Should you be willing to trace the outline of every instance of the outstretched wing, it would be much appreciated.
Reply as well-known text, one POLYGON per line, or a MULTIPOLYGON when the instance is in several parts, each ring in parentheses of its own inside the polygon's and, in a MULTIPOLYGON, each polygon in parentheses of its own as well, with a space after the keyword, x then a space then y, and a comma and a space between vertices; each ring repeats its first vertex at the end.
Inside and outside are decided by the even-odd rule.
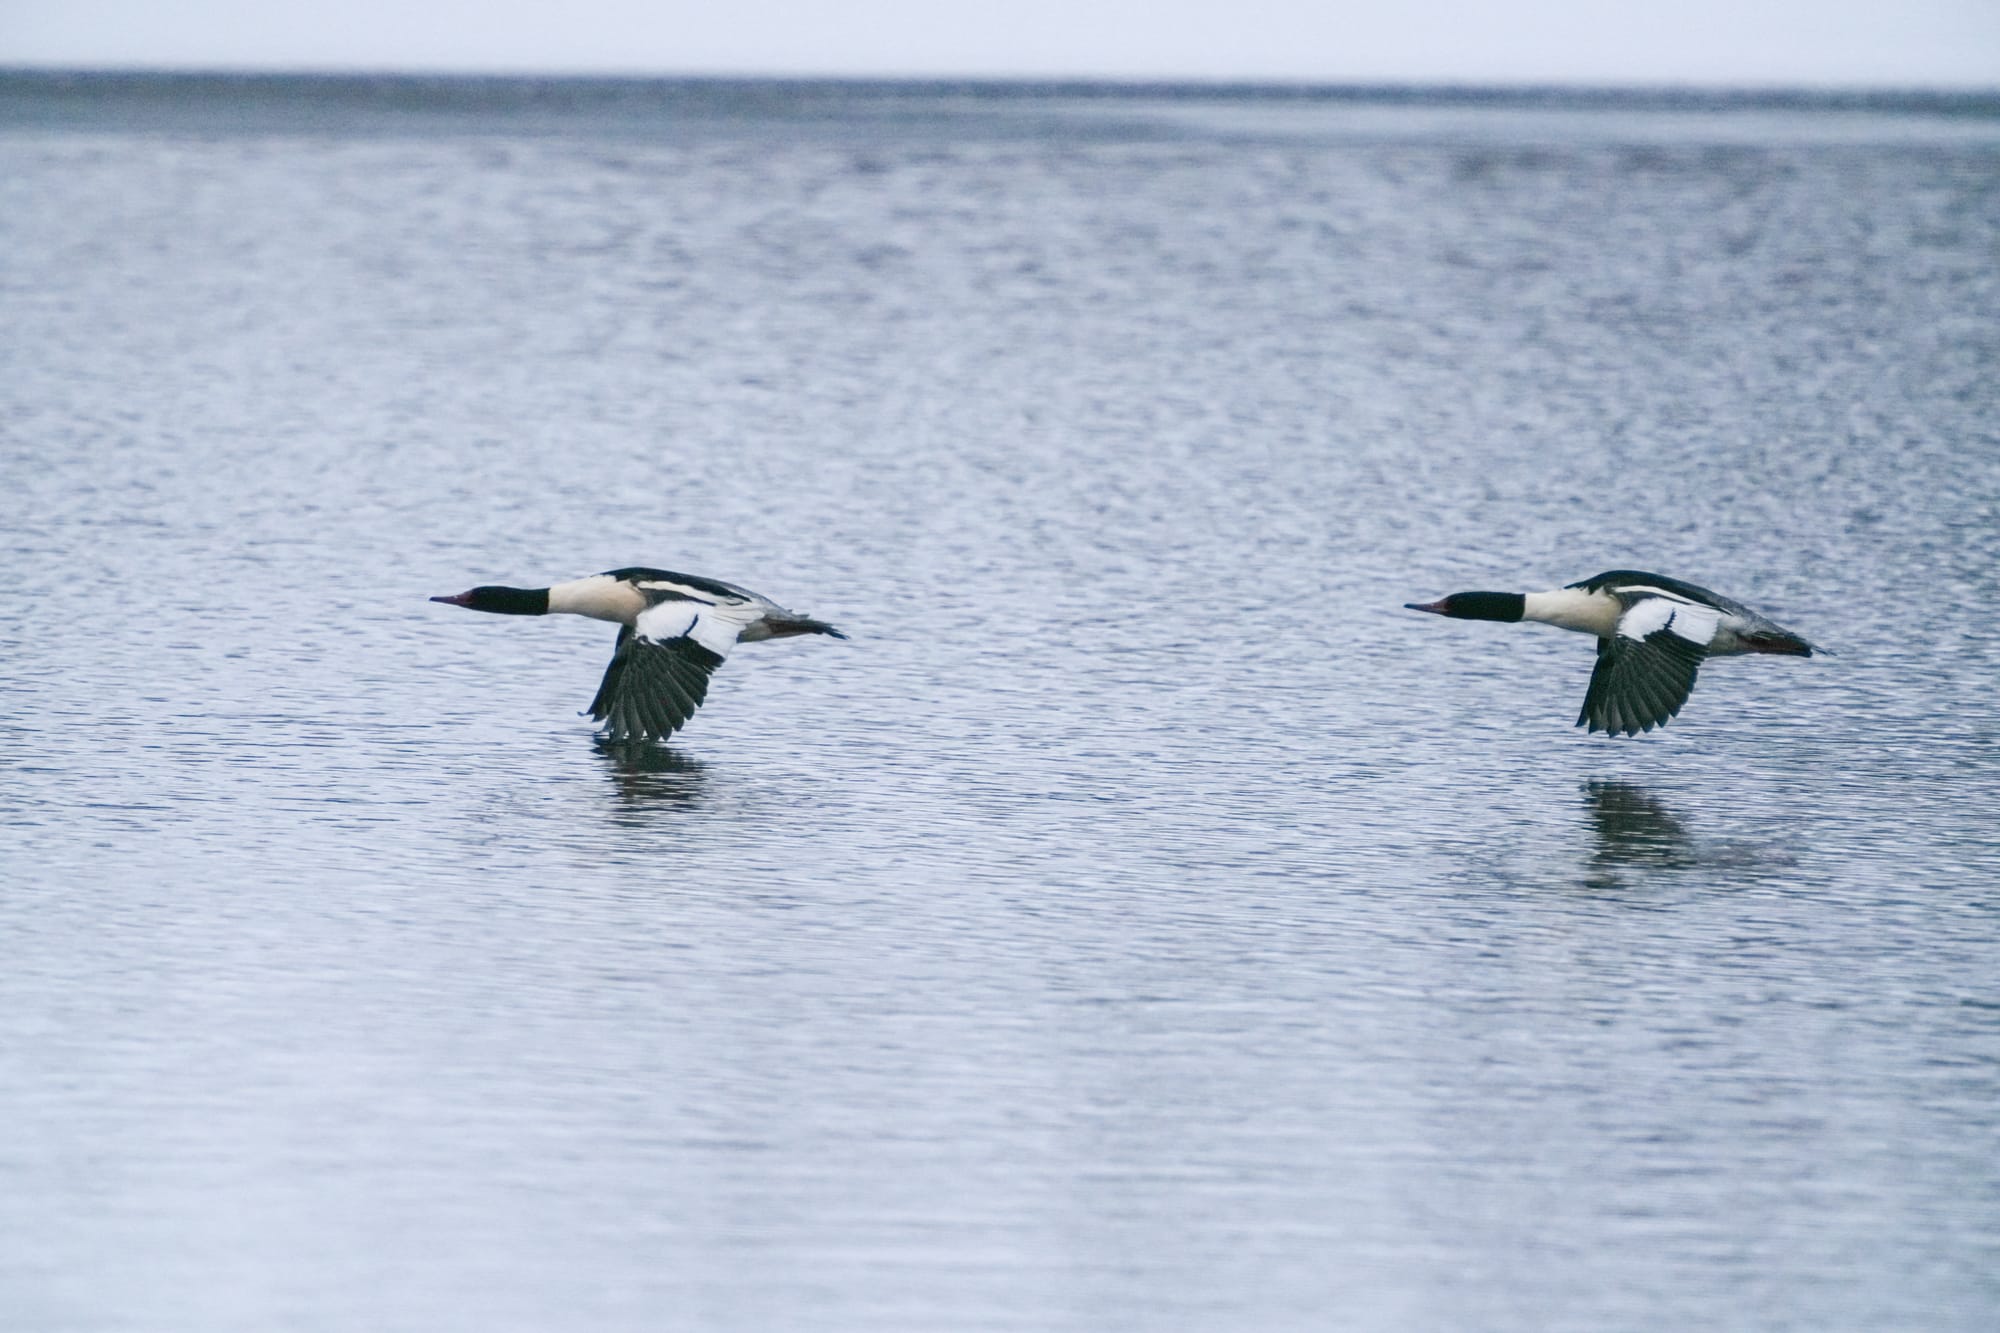
POLYGON ((613 741, 665 739, 684 725, 704 700, 711 674, 723 661, 746 622, 743 608, 679 595, 656 603, 637 618, 636 626, 621 629, 616 650, 589 710, 590 716, 605 723, 605 734, 613 741))
POLYGON ((1689 697, 1700 665, 1720 623, 1721 613, 1714 608, 1667 595, 1643 593, 1630 601, 1611 637, 1599 640, 1598 658, 1577 724, 1612 735, 1635 735, 1652 729, 1676 715, 1689 697))

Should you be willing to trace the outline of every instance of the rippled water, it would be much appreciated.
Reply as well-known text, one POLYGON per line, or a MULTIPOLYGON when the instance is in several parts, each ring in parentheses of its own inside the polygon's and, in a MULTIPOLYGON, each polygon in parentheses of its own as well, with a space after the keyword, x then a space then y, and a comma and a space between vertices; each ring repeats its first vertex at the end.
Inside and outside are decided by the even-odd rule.
POLYGON ((2000 120, 1910 108, 1443 104, 907 91, 682 86, 596 119, 546 114, 553 93, 465 105, 395 84, 357 113, 349 85, 65 87, 13 80, 0 103, 0 546, 12 587, 0 603, 0 1300, 19 1329, 1230 1329, 1991 1328, 2000 1288, 2000 120), (605 750, 579 717, 611 647, 609 626, 468 615, 424 600, 480 582, 535 584, 637 562, 741 581, 854 636, 744 646, 671 750, 605 750), (1580 636, 1412 616, 1400 604, 1464 588, 1543 588, 1620 565, 1660 569, 1748 600, 1839 656, 1716 662, 1665 732, 1618 742, 1571 729, 1592 659, 1580 636))

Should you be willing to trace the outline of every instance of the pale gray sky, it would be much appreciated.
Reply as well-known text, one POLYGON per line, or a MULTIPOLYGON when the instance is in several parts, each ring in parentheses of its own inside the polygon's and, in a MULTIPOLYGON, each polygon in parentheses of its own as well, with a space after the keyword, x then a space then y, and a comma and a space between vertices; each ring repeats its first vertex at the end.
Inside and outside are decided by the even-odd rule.
POLYGON ((640 0, 0 0, 0 64, 240 68, 879 75, 993 75, 1341 81, 1427 81, 2000 87, 2000 0, 1298 0, 640 0))

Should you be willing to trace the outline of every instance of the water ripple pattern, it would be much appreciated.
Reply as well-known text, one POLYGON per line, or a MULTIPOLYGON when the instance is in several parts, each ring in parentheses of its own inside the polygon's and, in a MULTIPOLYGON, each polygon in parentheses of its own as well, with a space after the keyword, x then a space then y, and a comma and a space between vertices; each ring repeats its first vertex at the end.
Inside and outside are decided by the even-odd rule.
POLYGON ((1976 108, 1528 105, 723 85, 57 83, 0 77, 0 939, 0 1305, 22 1330, 368 1330, 1987 1329, 2000 1290, 2000 122, 1976 108), (738 580, 854 636, 744 646, 670 749, 598 746, 580 717, 612 644, 603 624, 464 615, 424 600, 482 582, 533 585, 632 563, 738 580), (1660 569, 1751 602, 1839 655, 1715 662, 1665 731, 1618 743, 1571 728, 1592 658, 1580 635, 1413 616, 1401 604, 1466 588, 1537 589, 1623 565, 1660 569))

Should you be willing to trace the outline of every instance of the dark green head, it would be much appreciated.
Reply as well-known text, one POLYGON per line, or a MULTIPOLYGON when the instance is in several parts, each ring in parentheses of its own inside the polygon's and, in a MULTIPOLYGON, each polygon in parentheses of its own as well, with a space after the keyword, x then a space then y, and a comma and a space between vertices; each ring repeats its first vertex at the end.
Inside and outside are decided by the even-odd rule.
POLYGON ((1453 593, 1437 602, 1426 604, 1409 603, 1405 608, 1456 618, 1517 622, 1523 618, 1525 599, 1523 594, 1482 591, 1453 593))
POLYGON ((457 595, 432 597, 432 601, 493 613, 516 615, 539 615, 548 613, 549 589, 524 589, 500 586, 481 586, 457 595))

